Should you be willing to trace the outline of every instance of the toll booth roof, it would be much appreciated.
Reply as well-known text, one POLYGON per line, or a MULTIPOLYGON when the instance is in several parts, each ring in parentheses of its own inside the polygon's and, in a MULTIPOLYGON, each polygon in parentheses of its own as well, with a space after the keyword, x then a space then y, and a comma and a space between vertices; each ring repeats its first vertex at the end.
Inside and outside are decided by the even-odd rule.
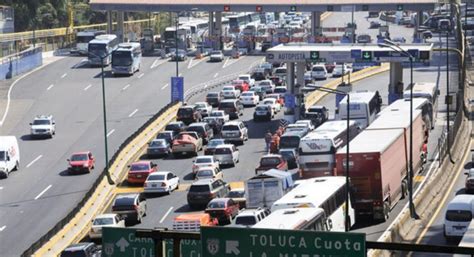
MULTIPOLYGON (((325 52, 350 52, 351 50, 372 51, 370 52, 383 51, 393 51, 392 49, 385 47, 381 47, 377 44, 321 44, 299 43, 292 43, 288 44, 281 44, 267 50, 267 52, 272 53, 276 53, 283 52, 287 53, 292 52, 308 52, 312 51, 325 52)), ((400 44, 399 47, 406 51, 414 49, 421 51, 432 51, 434 44, 430 43, 425 43, 423 44, 400 44)))

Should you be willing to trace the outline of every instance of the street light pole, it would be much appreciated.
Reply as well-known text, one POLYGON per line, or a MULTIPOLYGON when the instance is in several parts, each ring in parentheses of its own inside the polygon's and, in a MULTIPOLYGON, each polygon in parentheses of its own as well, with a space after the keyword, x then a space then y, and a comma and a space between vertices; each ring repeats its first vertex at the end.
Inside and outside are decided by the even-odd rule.
POLYGON ((176 21, 175 26, 176 30, 175 37, 175 52, 176 70, 176 77, 180 76, 179 75, 179 71, 178 56, 178 28, 179 18, 179 14, 180 13, 176 12, 176 21))

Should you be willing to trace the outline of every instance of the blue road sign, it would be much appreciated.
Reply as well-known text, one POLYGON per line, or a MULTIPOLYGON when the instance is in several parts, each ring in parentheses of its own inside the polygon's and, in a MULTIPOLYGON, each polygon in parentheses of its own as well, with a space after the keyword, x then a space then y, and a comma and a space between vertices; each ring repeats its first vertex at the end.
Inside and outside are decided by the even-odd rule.
POLYGON ((296 104, 296 100, 294 95, 289 93, 287 94, 285 94, 285 107, 290 108, 295 108, 296 104))
POLYGON ((184 101, 184 78, 182 77, 171 77, 171 100, 172 102, 179 101, 184 101))
POLYGON ((360 59, 362 55, 362 53, 361 49, 352 49, 351 52, 351 58, 356 59, 360 59))

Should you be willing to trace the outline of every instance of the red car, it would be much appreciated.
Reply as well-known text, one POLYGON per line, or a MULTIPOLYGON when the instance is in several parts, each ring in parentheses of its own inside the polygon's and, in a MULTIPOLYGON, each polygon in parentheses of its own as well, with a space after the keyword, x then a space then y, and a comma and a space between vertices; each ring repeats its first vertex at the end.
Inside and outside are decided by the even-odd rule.
POLYGON ((87 151, 83 152, 78 152, 73 154, 70 159, 67 159, 69 165, 68 169, 69 173, 78 173, 85 172, 90 173, 93 168, 94 170, 95 164, 95 159, 90 151, 87 151))
POLYGON ((140 162, 135 162, 128 166, 130 167, 128 174, 127 182, 131 184, 143 184, 147 178, 150 173, 157 171, 157 165, 150 161, 138 161, 140 162))
POLYGON ((336 67, 336 63, 334 62, 327 62, 329 63, 325 63, 325 67, 328 73, 332 73, 335 67, 336 67))
POLYGON ((228 224, 229 224, 234 217, 238 214, 239 210, 239 204, 235 202, 234 201, 233 199, 229 198, 215 198, 209 202, 206 209, 205 208, 205 213, 208 213, 212 218, 216 218, 218 220, 219 224, 219 225, 228 224))
POLYGON ((284 171, 288 171, 288 164, 287 162, 281 155, 277 154, 269 154, 261 157, 260 161, 260 165, 255 169, 255 173, 262 172, 272 169, 276 169, 284 171))
POLYGON ((249 90, 250 88, 249 84, 246 81, 242 80, 236 80, 232 81, 232 86, 236 87, 234 88, 236 89, 240 91, 240 92, 244 92, 249 90))

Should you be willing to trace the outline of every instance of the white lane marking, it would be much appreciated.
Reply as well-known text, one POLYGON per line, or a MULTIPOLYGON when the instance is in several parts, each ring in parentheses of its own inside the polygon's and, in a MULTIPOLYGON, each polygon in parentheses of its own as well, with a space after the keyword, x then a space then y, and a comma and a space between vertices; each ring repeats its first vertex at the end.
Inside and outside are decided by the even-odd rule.
POLYGON ((234 59, 230 61, 230 57, 227 59, 222 68, 224 69, 225 68, 233 64, 234 64, 240 60, 244 59, 246 57, 244 56, 237 59, 234 59))
POLYGON ((69 74, 65 73, 61 76, 61 79, 65 78, 65 77, 69 74))
POLYGON ((122 91, 126 90, 126 89, 132 85, 128 84, 122 88, 122 91))
POLYGON ((159 223, 163 223, 163 222, 165 219, 169 214, 173 208, 173 206, 171 206, 159 222, 159 223))
POLYGON ((218 75, 218 73, 215 73, 214 77, 215 79, 218 75))
POLYGON ((192 67, 193 59, 194 58, 190 58, 190 60, 187 67, 189 69, 192 67))
POLYGON ((106 136, 108 137, 114 133, 115 131, 115 129, 113 129, 109 132, 108 132, 106 136))
POLYGON ((204 87, 204 89, 208 87, 207 83, 204 87))
POLYGON ((44 193, 52 187, 52 185, 50 185, 47 187, 40 193, 33 199, 36 200, 41 197, 44 193))
POLYGON ((29 168, 31 166, 37 161, 42 158, 42 155, 40 155, 38 156, 27 165, 26 168, 29 168))
POLYGON ((142 73, 138 75, 138 77, 139 79, 143 77, 145 74, 146 73, 142 73))
POLYGON ((188 69, 190 69, 197 65, 203 61, 210 59, 207 57, 204 58, 202 58, 196 61, 197 60, 192 60, 192 65, 190 64, 188 64, 188 69))
POLYGON ((8 114, 10 108, 11 98, 11 93, 17 83, 26 77, 39 70, 40 70, 54 62, 50 62, 48 63, 43 65, 35 69, 24 74, 13 82, 9 88, 7 95, 7 102, 6 107, 1 120, 0 121, 0 127, 2 127, 5 121, 8 114))
POLYGON ((6 227, 6 225, 5 225, 1 227, 0 228, 0 232, 2 232, 6 227))
POLYGON ((138 113, 138 109, 135 109, 133 112, 128 115, 128 117, 132 117, 137 111, 138 113))
POLYGON ((169 86, 168 82, 167 84, 166 84, 160 89, 164 90, 165 88, 169 86))
POLYGON ((0 190, 3 190, 4 187, 0 187, 0 190))
POLYGON ((55 84, 51 84, 46 90, 48 91, 55 86, 53 85, 55 84))
POLYGON ((92 84, 89 84, 88 86, 84 88, 84 91, 87 91, 91 86, 92 88, 92 84))
POLYGON ((225 68, 226 67, 228 62, 229 62, 230 58, 231 57, 227 57, 227 58, 224 63, 222 67, 223 68, 225 68))
POLYGON ((168 59, 162 60, 161 61, 158 59, 156 59, 151 66, 150 69, 155 69, 153 68, 157 67, 162 64, 168 61, 168 59))

